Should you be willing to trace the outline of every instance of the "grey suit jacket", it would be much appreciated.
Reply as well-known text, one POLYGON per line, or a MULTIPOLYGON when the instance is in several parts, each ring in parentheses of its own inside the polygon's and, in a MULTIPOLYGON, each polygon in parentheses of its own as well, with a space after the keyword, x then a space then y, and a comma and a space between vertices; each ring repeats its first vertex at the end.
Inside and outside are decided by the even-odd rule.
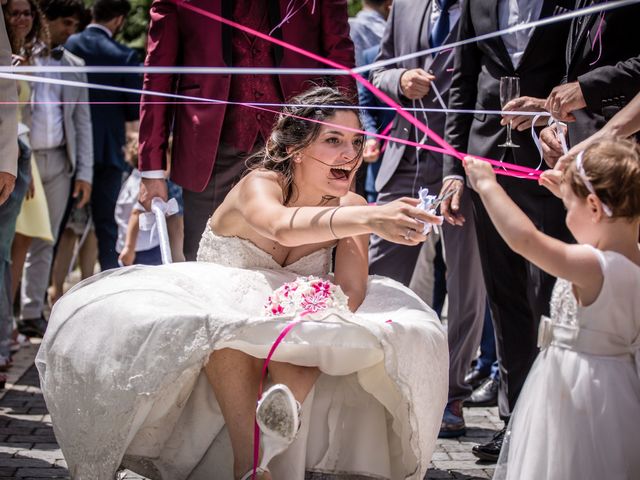
MULTIPOLYGON (((68 86, 63 86, 62 95, 64 118, 66 148, 72 172, 75 172, 76 180, 81 180, 91 183, 93 178, 93 168, 94 160, 91 116, 88 101, 88 89, 68 86)), ((62 66, 84 66, 85 62, 65 49, 61 60, 62 66)), ((85 73, 63 73, 63 79, 87 83, 87 77, 85 73)))
MULTIPOLYGON (((17 138, 17 105, 6 104, 5 102, 17 102, 17 87, 15 81, 0 78, 0 171, 9 173, 15 176, 17 175, 18 149, 17 138)), ((0 6, 0 65, 11 65, 11 50, 4 22, 4 16, 0 6)))
MULTIPOLYGON (((394 0, 391 12, 383 38, 380 54, 375 61, 385 60, 420 51, 420 40, 424 34, 429 37, 432 0, 394 0)), ((446 105, 452 74, 447 70, 452 66, 453 50, 440 52, 437 56, 425 56, 404 61, 371 71, 370 76, 371 82, 404 107, 414 107, 413 102, 403 96, 400 89, 400 77, 407 69, 422 68, 433 73, 436 78, 434 82, 446 105)), ((396 142, 390 142, 385 151, 375 185, 378 192, 384 187, 395 172, 403 156, 414 163, 416 159, 415 148, 396 142)), ((436 183, 442 178, 442 154, 424 150, 422 154, 427 157, 426 166, 428 183, 436 183)), ((415 129, 408 121, 397 115, 389 136, 416 141, 415 129)), ((429 112, 426 116, 429 128, 439 135, 443 135, 444 130, 445 114, 429 112)), ((431 88, 430 92, 423 100, 424 108, 442 108, 431 88)), ((456 36, 456 28, 453 24, 450 34, 445 43, 451 42, 456 36)), ((417 118, 424 123, 425 119, 421 113, 417 113, 417 118)), ((426 144, 435 145, 432 141, 428 140, 426 144)), ((415 107, 421 107, 419 103, 415 101, 415 107)), ((424 135, 420 132, 419 139, 424 135)))

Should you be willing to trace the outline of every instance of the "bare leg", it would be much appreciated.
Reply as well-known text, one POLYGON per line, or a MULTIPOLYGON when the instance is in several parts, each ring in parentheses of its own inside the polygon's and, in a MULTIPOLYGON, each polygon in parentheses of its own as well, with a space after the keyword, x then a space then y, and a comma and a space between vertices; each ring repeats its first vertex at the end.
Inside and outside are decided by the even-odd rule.
POLYGON ((32 238, 16 233, 12 245, 11 255, 12 259, 11 272, 12 283, 11 288, 11 296, 12 302, 15 302, 17 292, 20 281, 22 277, 23 268, 27 253, 32 242, 32 238))
MULTIPOLYGON (((209 381, 212 386, 224 417, 231 441, 234 457, 234 477, 239 478, 252 468, 253 462, 253 435, 256 404, 263 360, 252 357, 238 350, 222 349, 213 352, 210 357, 205 369, 209 381)), ((271 478, 267 473, 260 478, 267 480, 271 478)))
POLYGON ((269 373, 274 383, 284 384, 289 387, 297 401, 302 404, 311 390, 320 374, 320 369, 313 367, 305 367, 286 363, 270 361, 269 366, 269 373))
POLYGON ((95 266, 98 258, 98 252, 97 239, 95 235, 95 231, 92 229, 88 234, 79 252, 79 264, 81 272, 81 277, 83 280, 93 275, 95 270, 95 266))

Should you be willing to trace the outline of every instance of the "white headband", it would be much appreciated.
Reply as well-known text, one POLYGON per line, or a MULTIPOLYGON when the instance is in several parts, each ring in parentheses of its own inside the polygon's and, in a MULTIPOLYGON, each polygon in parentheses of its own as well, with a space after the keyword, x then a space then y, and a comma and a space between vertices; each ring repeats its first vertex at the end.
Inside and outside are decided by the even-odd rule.
POLYGON ((598 198, 602 205, 603 210, 608 217, 612 217, 613 213, 610 207, 600 200, 596 193, 594 188, 587 176, 583 164, 583 155, 584 151, 580 151, 576 158, 576 168, 579 175, 585 186, 589 192, 598 198))

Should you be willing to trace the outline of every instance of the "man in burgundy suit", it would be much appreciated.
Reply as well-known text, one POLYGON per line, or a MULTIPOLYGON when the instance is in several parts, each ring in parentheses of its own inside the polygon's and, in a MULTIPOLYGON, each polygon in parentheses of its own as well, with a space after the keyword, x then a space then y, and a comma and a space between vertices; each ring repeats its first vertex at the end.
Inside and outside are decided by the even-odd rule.
MULTIPOLYGON (((192 6, 203 9, 310 51, 348 67, 354 66, 353 46, 349 36, 347 0, 307 0, 296 14, 281 25, 290 0, 191 0, 185 6, 174 0, 153 0, 145 66, 222 66, 245 67, 320 68, 327 67, 308 58, 228 26, 188 8, 192 6)), ((208 103, 197 104, 161 103, 167 99, 145 94, 142 98, 140 122, 139 168, 143 176, 140 199, 148 209, 151 198, 158 196, 166 199, 167 193, 161 171, 167 167, 167 149, 169 137, 173 135, 171 158, 171 178, 184 188, 185 256, 187 260, 195 260, 200 237, 209 217, 244 171, 246 158, 262 146, 270 134, 276 115, 243 106, 208 103)), ((280 103, 312 86, 311 82, 332 84, 355 95, 355 85, 349 76, 330 76, 322 79, 312 75, 220 75, 187 73, 182 75, 146 74, 143 88, 148 91, 173 92, 184 95, 235 102, 280 103)))

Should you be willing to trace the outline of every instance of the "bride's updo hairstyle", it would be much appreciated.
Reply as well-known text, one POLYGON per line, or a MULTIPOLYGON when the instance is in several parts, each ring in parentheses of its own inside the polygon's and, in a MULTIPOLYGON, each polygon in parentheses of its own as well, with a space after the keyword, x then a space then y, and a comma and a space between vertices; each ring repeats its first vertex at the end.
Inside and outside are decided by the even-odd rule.
MULTIPOLYGON (((335 88, 318 86, 310 89, 290 99, 289 106, 285 106, 278 116, 270 137, 263 149, 248 159, 249 170, 264 169, 281 173, 284 204, 288 203, 294 195, 293 172, 294 163, 292 159, 318 138, 321 127, 320 123, 304 120, 309 119, 331 123, 331 119, 339 109, 334 107, 352 107, 356 106, 353 101, 335 88)), ((361 127, 361 123, 358 110, 350 109, 358 118, 361 127)), ((363 146, 357 156, 362 157, 363 146)))
POLYGON ((597 197, 611 210, 611 217, 627 218, 632 220, 640 217, 640 148, 634 140, 607 140, 596 143, 586 149, 582 154, 581 163, 576 159, 567 168, 564 175, 564 179, 578 198, 586 198, 590 192, 584 178, 591 184, 597 197))

